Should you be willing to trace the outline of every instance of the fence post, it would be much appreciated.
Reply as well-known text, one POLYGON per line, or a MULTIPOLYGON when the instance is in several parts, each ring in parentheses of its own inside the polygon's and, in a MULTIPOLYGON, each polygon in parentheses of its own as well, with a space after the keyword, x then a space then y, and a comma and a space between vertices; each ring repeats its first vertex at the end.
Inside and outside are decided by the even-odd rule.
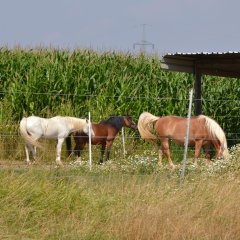
POLYGON ((187 119, 187 123, 186 134, 184 146, 185 146, 184 153, 183 163, 182 167, 181 178, 183 179, 185 175, 186 166, 187 154, 189 138, 190 121, 191 113, 192 103, 193 89, 191 89, 189 95, 189 106, 187 119))
POLYGON ((122 139, 123 149, 123 153, 125 159, 126 150, 125 152, 125 138, 124 131, 124 127, 122 127, 122 139))
POLYGON ((90 111, 88 115, 89 119, 89 163, 90 171, 92 168, 92 158, 91 143, 91 116, 90 111))

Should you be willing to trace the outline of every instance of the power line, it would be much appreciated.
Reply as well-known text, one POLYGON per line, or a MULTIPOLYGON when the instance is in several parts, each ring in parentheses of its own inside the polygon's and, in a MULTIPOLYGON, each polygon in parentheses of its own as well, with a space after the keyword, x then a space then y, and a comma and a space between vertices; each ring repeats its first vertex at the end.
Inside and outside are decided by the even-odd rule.
POLYGON ((153 51, 154 47, 154 44, 146 40, 146 28, 147 24, 141 24, 142 28, 142 35, 141 40, 140 42, 136 42, 133 44, 133 48, 134 50, 136 46, 140 46, 140 52, 145 54, 146 52, 146 48, 147 46, 151 46, 153 51))

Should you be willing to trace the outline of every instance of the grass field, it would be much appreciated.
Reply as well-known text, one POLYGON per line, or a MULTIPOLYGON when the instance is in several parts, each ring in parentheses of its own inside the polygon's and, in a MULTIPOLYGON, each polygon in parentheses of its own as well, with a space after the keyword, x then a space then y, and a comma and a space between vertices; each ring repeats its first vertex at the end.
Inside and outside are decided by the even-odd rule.
POLYGON ((128 156, 124 159, 113 158, 110 162, 102 166, 94 164, 91 172, 87 162, 80 166, 74 165, 68 160, 63 168, 54 168, 54 164, 42 162, 27 168, 23 161, 1 161, 0 180, 0 239, 7 239, 239 239, 240 233, 240 207, 239 203, 240 195, 239 189, 240 183, 240 164, 238 160, 240 155, 239 147, 233 149, 229 160, 216 162, 209 166, 202 164, 195 168, 189 163, 187 167, 187 175, 184 181, 180 181, 180 167, 174 171, 169 169, 167 165, 162 168, 158 168, 156 160, 149 151, 149 158, 137 160, 139 156, 128 156))
MULTIPOLYGON (((82 117, 90 111, 93 121, 98 122, 106 118, 111 114, 131 114, 135 122, 144 110, 160 116, 174 114, 185 116, 188 108, 188 94, 194 83, 194 78, 189 74, 166 72, 161 70, 158 57, 133 56, 114 53, 101 53, 77 50, 72 52, 50 49, 37 49, 31 50, 2 48, 0 52, 1 89, 0 98, 0 239, 51 239, 87 239, 111 239, 115 240, 126 239, 168 239, 207 239, 240 239, 240 207, 239 203, 240 167, 240 146, 232 148, 231 157, 226 161, 216 161, 207 167, 202 160, 197 168, 191 164, 192 149, 189 150, 186 178, 180 182, 181 164, 184 149, 171 146, 172 157, 178 168, 170 170, 165 159, 162 169, 157 166, 157 151, 151 145, 143 143, 138 135, 126 130, 126 157, 122 151, 121 138, 117 138, 111 151, 111 161, 102 166, 98 166, 99 149, 93 148, 93 169, 89 171, 87 148, 83 156, 83 162, 81 166, 74 164, 74 158, 65 158, 65 148, 62 152, 64 167, 55 168, 56 142, 43 142, 45 149, 38 152, 38 162, 28 168, 24 161, 25 157, 23 142, 19 137, 18 124, 22 116, 37 115, 44 117, 59 115, 65 115, 82 117)), ((204 76, 202 84, 202 107, 203 113, 217 120, 227 134, 232 145, 238 142, 239 116, 240 103, 238 98, 240 90, 238 79, 232 79, 204 76)))

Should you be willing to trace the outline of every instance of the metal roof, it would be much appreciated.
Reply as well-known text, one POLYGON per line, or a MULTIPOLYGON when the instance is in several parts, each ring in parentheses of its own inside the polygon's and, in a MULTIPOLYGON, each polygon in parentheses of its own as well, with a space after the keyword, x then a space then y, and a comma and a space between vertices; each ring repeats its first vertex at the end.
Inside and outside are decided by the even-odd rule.
POLYGON ((186 53, 182 53, 178 52, 174 53, 169 53, 163 56, 161 63, 161 68, 172 71, 177 71, 191 73, 195 73, 197 72, 201 74, 220 76, 227 77, 240 77, 240 52, 234 51, 230 51, 226 52, 206 52, 186 53))

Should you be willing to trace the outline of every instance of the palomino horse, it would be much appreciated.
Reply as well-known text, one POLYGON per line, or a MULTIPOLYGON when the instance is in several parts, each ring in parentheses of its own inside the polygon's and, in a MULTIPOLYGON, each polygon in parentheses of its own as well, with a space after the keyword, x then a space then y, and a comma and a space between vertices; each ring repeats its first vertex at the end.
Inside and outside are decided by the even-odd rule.
MULTIPOLYGON (((101 123, 92 123, 92 127, 95 134, 95 136, 91 139, 91 143, 94 145, 101 145, 101 154, 99 162, 101 165, 103 162, 103 158, 106 147, 107 149, 106 158, 106 162, 109 158, 110 152, 111 147, 116 136, 121 129, 123 127, 127 127, 135 130, 138 128, 137 127, 133 122, 131 117, 126 115, 122 115, 124 116, 112 116, 108 119, 100 122, 101 123)), ((88 138, 86 134, 82 132, 76 132, 74 133, 75 147, 74 152, 76 153, 78 157, 78 161, 81 161, 81 152, 88 141, 88 138)), ((66 140, 67 145, 67 149, 69 156, 71 153, 71 136, 69 136, 66 140)))
MULTIPOLYGON (((57 165, 62 165, 61 158, 61 151, 64 140, 71 132, 78 131, 86 133, 84 134, 89 134, 89 124, 91 124, 87 119, 83 119, 72 117, 66 117, 58 116, 48 119, 35 116, 30 116, 21 120, 20 125, 20 132, 25 141, 26 160, 28 164, 31 164, 29 157, 29 153, 31 150, 34 160, 36 159, 36 147, 44 148, 37 140, 41 138, 52 139, 58 139, 57 148, 57 152, 56 161, 57 165)), ((95 135, 90 125, 90 132, 92 138, 95 135)))
MULTIPOLYGON (((178 144, 184 145, 187 123, 187 118, 180 117, 176 116, 172 116, 158 117, 151 114, 147 112, 143 112, 139 117, 138 126, 139 131, 142 138, 152 142, 156 143, 158 139, 161 141, 161 147, 159 153, 159 165, 163 164, 162 163, 162 155, 164 154, 167 158, 171 167, 175 167, 171 159, 169 147, 169 140, 171 139, 178 144)), ((216 151, 216 158, 222 158, 220 157, 226 158, 228 154, 227 143, 225 135, 222 129, 217 122, 210 118, 201 114, 200 116, 194 117, 190 119, 189 140, 188 144, 195 147, 194 163, 196 163, 201 151, 202 146, 205 149, 208 162, 210 161, 210 146, 213 145, 216 151)))

